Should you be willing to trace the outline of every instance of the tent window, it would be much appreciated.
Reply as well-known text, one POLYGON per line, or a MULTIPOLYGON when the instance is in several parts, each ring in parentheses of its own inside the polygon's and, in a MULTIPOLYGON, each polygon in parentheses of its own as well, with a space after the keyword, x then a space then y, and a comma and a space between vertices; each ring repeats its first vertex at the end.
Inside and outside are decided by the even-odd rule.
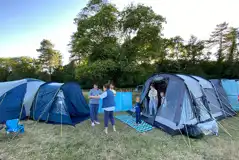
POLYGON ((58 95, 57 96, 53 105, 51 113, 56 114, 60 114, 69 116, 68 114, 67 107, 65 101, 64 95, 62 91, 59 91, 58 95))
POLYGON ((196 98, 197 109, 199 109, 200 122, 201 121, 205 121, 211 118, 208 110, 203 103, 203 101, 201 97, 200 98, 196 98))
POLYGON ((210 109, 212 114, 219 112, 221 112, 221 109, 220 104, 215 93, 213 89, 206 89, 204 90, 206 95, 207 99, 209 102, 210 109))
POLYGON ((185 92, 183 102, 182 109, 181 113, 180 124, 188 124, 186 123, 193 119, 195 118, 192 108, 190 100, 190 97, 187 92, 185 92))

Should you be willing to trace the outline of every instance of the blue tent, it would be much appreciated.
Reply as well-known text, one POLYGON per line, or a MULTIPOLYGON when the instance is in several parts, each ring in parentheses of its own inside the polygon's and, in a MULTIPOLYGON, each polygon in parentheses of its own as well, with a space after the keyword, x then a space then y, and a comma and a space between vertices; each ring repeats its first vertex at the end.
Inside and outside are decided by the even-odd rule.
POLYGON ((81 90, 80 86, 76 83, 71 82, 62 84, 63 83, 57 83, 49 82, 51 83, 46 83, 41 86, 38 91, 35 97, 31 110, 31 117, 35 120, 44 121, 49 123, 60 124, 66 124, 73 125, 82 121, 88 118, 89 118, 89 108, 81 90))
POLYGON ((22 79, 22 80, 3 82, 0 83, 0 123, 7 121, 7 120, 19 118, 22 119, 26 118, 26 116, 29 116, 30 109, 34 96, 38 89, 40 85, 44 83, 44 82, 39 80, 33 79, 22 79))
POLYGON ((229 101, 232 107, 235 111, 239 111, 239 81, 237 80, 228 80, 224 79, 222 80, 221 81, 222 85, 227 95, 229 101))

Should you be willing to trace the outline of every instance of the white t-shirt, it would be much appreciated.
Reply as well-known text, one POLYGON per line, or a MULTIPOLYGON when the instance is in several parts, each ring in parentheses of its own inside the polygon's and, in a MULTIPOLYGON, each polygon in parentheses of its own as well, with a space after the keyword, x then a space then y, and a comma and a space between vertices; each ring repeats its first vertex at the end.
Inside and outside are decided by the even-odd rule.
POLYGON ((148 95, 150 99, 156 99, 157 100, 158 98, 158 94, 156 89, 152 88, 152 90, 151 88, 148 95))
POLYGON ((114 96, 116 96, 116 91, 113 89, 109 89, 113 92, 114 96))

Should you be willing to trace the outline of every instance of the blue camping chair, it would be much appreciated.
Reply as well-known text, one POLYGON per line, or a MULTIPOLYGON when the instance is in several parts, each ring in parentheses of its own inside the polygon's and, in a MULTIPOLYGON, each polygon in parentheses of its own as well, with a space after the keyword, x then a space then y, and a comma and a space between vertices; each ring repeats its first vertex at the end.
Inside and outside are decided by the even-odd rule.
POLYGON ((6 129, 5 127, 7 134, 15 134, 15 135, 14 137, 18 135, 20 132, 20 134, 24 133, 24 125, 20 125, 19 123, 19 119, 14 119, 10 120, 7 120, 6 123, 6 129))

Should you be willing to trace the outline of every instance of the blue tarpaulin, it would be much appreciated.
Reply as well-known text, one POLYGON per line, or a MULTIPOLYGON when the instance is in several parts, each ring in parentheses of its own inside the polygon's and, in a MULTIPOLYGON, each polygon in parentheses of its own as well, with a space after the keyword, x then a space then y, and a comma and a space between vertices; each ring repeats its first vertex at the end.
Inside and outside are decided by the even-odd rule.
POLYGON ((144 132, 151 131, 153 128, 154 127, 150 125, 143 121, 142 122, 141 124, 137 125, 135 124, 136 122, 135 118, 129 115, 118 115, 114 117, 118 119, 122 122, 128 125, 133 128, 138 132, 142 133, 144 132))
MULTIPOLYGON (((115 97, 116 107, 115 111, 117 112, 122 111, 127 111, 132 109, 132 92, 117 92, 116 96, 115 97)), ((100 100, 100 104, 99 111, 101 113, 103 113, 102 104, 102 100, 100 100)))

